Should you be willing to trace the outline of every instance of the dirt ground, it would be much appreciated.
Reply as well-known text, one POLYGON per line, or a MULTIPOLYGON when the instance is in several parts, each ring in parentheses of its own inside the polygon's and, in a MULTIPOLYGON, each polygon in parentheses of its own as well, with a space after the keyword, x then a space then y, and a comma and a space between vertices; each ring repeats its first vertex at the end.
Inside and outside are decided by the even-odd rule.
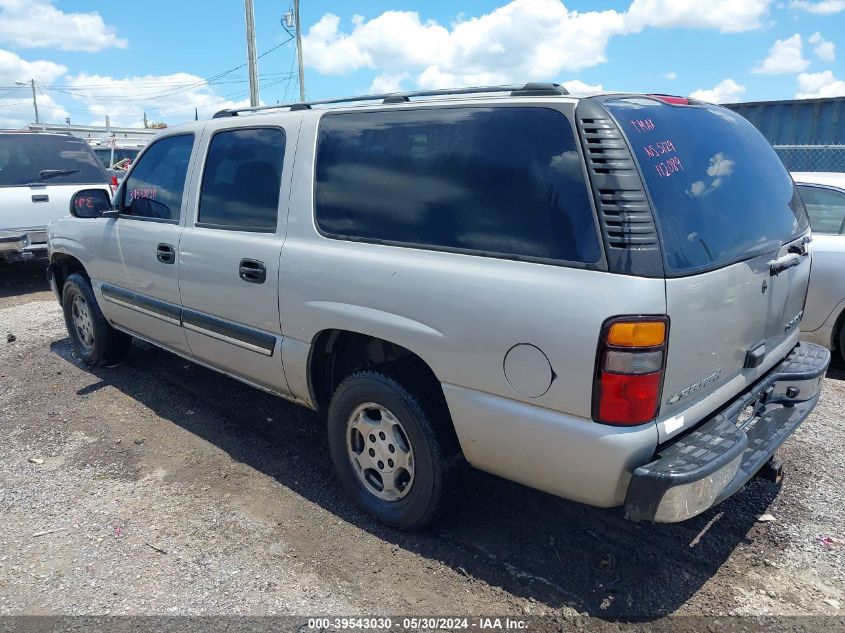
POLYGON ((368 614, 591 615, 606 619, 684 614, 733 615, 842 614, 845 606, 845 547, 825 542, 825 537, 845 538, 845 431, 845 369, 831 368, 819 407, 781 451, 788 473, 781 487, 758 479, 723 504, 681 525, 643 525, 624 522, 620 512, 588 508, 471 470, 464 478, 460 504, 436 527, 424 533, 401 533, 380 526, 355 509, 345 498, 330 469, 322 417, 152 347, 136 343, 128 360, 116 368, 91 371, 74 358, 59 307, 45 284, 41 264, 0 267, 0 515, 0 614, 368 614), (766 512, 776 520, 757 521, 766 512))

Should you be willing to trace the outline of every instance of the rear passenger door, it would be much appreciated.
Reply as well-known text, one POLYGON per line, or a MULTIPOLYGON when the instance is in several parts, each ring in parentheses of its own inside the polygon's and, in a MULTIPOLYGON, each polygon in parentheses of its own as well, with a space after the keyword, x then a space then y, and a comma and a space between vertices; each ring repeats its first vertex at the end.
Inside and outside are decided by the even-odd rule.
POLYGON ((208 134, 201 153, 205 158, 198 184, 192 195, 192 213, 179 247, 180 285, 185 333, 192 353, 199 360, 240 377, 258 386, 285 394, 289 393, 283 374, 280 350, 281 334, 279 315, 279 263, 284 236, 290 176, 293 153, 287 149, 295 142, 296 128, 286 129, 284 125, 222 127, 208 134))

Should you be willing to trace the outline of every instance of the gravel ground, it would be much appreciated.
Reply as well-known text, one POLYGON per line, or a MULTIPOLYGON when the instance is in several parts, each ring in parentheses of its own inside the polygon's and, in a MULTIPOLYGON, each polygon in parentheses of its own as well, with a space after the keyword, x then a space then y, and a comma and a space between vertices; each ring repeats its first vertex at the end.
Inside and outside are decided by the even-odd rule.
POLYGON ((781 487, 758 479, 723 504, 681 525, 643 525, 624 522, 619 511, 599 510, 564 501, 476 471, 465 475, 463 500, 439 525, 425 533, 397 533, 369 520, 347 502, 331 473, 321 417, 147 345, 136 344, 127 362, 109 370, 90 370, 74 358, 58 305, 47 290, 40 265, 0 267, 0 418, 5 440, 0 445, 0 614, 431 614, 568 615, 585 613, 605 619, 683 614, 841 614, 845 601, 845 547, 824 544, 823 537, 845 538, 845 506, 842 495, 845 472, 845 369, 831 369, 817 410, 780 452, 788 473, 781 487), (756 521, 765 512, 775 521, 756 521))

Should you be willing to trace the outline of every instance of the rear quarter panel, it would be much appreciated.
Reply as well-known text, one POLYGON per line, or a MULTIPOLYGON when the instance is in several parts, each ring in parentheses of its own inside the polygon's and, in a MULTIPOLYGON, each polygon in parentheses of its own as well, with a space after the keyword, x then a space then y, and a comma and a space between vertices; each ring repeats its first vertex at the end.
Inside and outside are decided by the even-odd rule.
POLYGON ((295 398, 312 403, 307 377, 309 349, 322 330, 339 329, 371 335, 405 347, 424 359, 441 382, 465 457, 474 466, 549 492, 596 505, 612 506, 621 503, 630 471, 650 458, 658 439, 654 423, 628 429, 597 424, 591 420, 593 381, 598 340, 605 319, 621 314, 665 314, 665 281, 574 268, 396 246, 331 239, 318 234, 313 215, 313 169, 317 116, 304 118, 296 158, 287 234, 280 265, 280 306, 285 374, 295 398), (525 342, 541 349, 553 371, 553 381, 544 393, 530 397, 514 391, 505 376, 504 361, 510 349, 525 342))
MULTIPOLYGON (((322 330, 337 328, 375 336, 409 348, 427 362, 441 382, 532 404, 590 420, 596 345, 605 319, 622 314, 665 314, 665 287, 662 279, 645 279, 560 266, 411 248, 332 239, 320 235, 315 226, 313 208, 314 158, 318 116, 305 117, 297 150, 287 236, 280 267, 280 309, 282 330, 290 346, 310 345, 322 330), (510 348, 524 342, 538 347, 548 359, 555 376, 547 392, 537 397, 527 397, 516 392, 504 377, 503 362, 510 348)), ((296 354, 299 365, 285 363, 291 387, 305 384, 303 354, 296 354)))

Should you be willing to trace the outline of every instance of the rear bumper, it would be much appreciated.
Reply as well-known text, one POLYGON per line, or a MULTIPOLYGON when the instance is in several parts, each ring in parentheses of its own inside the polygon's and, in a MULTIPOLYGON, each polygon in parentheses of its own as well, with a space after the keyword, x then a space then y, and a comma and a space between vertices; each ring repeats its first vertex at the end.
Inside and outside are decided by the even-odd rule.
POLYGON ((822 346, 803 342, 796 345, 787 357, 748 391, 741 395, 712 418, 668 446, 659 448, 655 460, 635 470, 628 488, 625 501, 625 517, 634 521, 679 522, 692 517, 719 503, 740 489, 767 462, 786 439, 810 413, 818 401, 821 383, 830 361, 830 352, 822 346))

